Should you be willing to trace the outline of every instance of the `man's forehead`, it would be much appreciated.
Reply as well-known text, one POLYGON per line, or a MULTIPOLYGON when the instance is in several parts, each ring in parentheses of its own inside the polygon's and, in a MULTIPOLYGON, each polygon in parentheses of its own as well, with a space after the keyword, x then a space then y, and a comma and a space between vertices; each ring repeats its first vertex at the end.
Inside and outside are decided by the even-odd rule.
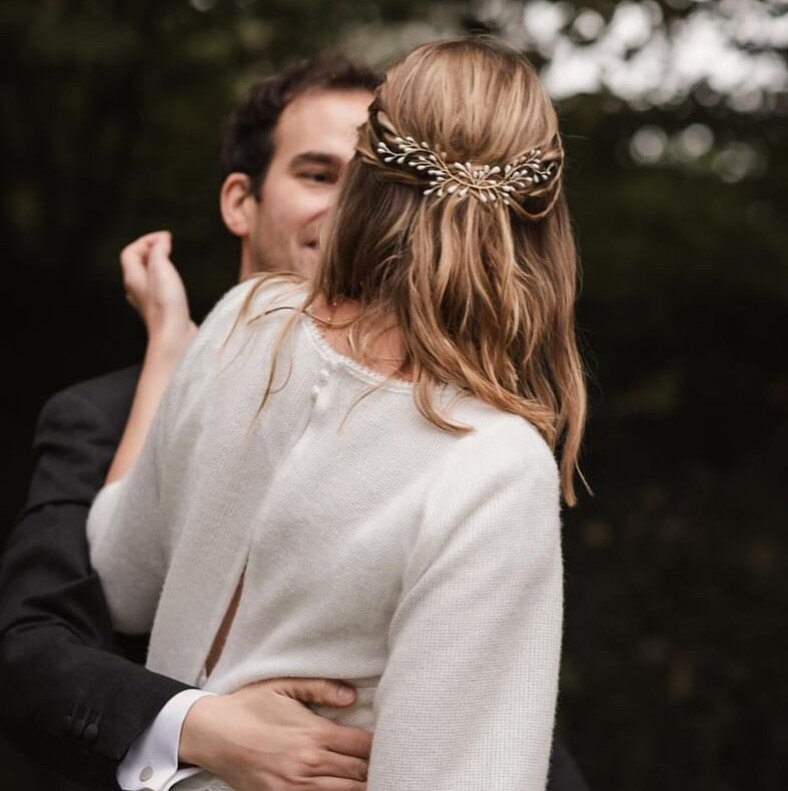
POLYGON ((372 94, 364 90, 342 90, 312 91, 297 97, 286 106, 279 119, 274 133, 275 157, 288 160, 305 155, 347 160, 351 155, 357 139, 357 130, 367 117, 367 108, 372 99, 372 94))

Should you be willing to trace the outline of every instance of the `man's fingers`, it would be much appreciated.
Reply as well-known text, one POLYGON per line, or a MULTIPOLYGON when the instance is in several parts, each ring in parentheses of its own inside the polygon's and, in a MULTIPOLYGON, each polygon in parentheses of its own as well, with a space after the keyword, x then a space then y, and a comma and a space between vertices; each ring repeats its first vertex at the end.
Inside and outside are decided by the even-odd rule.
POLYGON ((343 707, 348 706, 355 702, 356 694, 352 687, 332 679, 309 679, 288 678, 276 680, 275 689, 281 693, 305 703, 335 707, 343 707))
POLYGON ((320 759, 319 768, 315 768, 314 775, 327 776, 364 782, 367 778, 368 762, 364 759, 340 754, 332 751, 327 750, 320 753, 320 759))
POLYGON ((364 759, 369 757, 371 749, 373 736, 371 732, 356 727, 339 725, 330 721, 321 736, 323 746, 334 752, 349 756, 353 756, 364 759))
POLYGON ((329 777, 321 778, 314 778, 314 788, 320 791, 366 791, 367 786, 366 782, 356 781, 339 778, 329 777))

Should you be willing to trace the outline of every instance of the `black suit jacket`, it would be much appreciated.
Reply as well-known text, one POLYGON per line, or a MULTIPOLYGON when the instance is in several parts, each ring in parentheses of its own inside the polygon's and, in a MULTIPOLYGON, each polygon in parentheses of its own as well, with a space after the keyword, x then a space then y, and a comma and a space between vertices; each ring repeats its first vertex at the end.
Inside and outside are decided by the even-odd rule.
POLYGON ((169 698, 186 687, 181 683, 153 673, 118 652, 122 649, 139 660, 144 656, 144 645, 128 639, 122 644, 113 633, 101 585, 89 562, 85 525, 91 501, 102 484, 126 422, 139 372, 136 366, 64 390, 47 402, 39 417, 34 440, 35 465, 27 503, 10 536, 0 566, 0 723, 5 737, 35 760, 79 782, 102 789, 118 788, 113 775, 131 743, 150 723, 169 698))
MULTIPOLYGON (((28 501, 10 536, 0 570, 0 725, 7 739, 36 760, 77 781, 101 789, 117 788, 115 770, 135 738, 150 724, 165 703, 185 685, 147 670, 127 657, 133 653, 141 663, 145 646, 113 634, 100 580, 90 565, 85 526, 90 504, 104 480, 127 419, 140 370, 136 366, 80 384, 59 393, 46 403, 38 421, 34 442, 35 465, 28 501)), ((548 791, 586 791, 585 785, 566 749, 557 741, 551 761, 548 791)))

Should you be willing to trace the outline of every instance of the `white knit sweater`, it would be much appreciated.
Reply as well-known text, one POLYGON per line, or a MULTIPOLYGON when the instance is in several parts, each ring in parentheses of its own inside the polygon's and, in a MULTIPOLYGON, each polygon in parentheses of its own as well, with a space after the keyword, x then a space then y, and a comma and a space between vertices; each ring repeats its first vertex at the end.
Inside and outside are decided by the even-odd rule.
MULTIPOLYGON (((282 354, 274 392, 256 420, 275 340, 288 310, 277 311, 251 326, 241 325, 223 346, 251 284, 233 288, 212 312, 197 335, 164 398, 140 457, 126 478, 100 491, 87 523, 93 562, 103 582, 116 629, 134 634, 152 630, 148 667, 195 684, 244 568, 243 594, 224 649, 204 687, 224 693, 256 680, 278 676, 339 677, 359 687, 359 700, 352 709, 320 711, 337 720, 375 729, 368 791, 541 791, 545 785, 557 689, 562 613, 558 470, 548 447, 528 422, 467 397, 456 399, 448 415, 476 430, 464 435, 441 431, 418 414, 408 382, 392 382, 368 393, 382 378, 332 350, 310 318, 301 318, 282 354)), ((266 285, 256 296, 255 308, 300 304, 305 293, 282 283, 266 285)), ((439 398, 445 405, 455 393, 446 390, 439 398)))

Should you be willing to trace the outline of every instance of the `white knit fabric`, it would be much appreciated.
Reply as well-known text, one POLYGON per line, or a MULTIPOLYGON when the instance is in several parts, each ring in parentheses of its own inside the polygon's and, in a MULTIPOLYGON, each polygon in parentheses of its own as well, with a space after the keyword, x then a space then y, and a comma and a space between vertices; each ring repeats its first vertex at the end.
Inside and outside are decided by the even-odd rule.
MULTIPOLYGON (((301 317, 277 367, 274 391, 256 419, 276 339, 289 310, 280 310, 249 326, 242 323, 224 344, 251 284, 232 289, 207 318, 167 391, 139 460, 126 478, 100 491, 88 522, 92 561, 101 577, 117 630, 151 633, 149 668, 195 684, 244 568, 243 594, 228 639, 205 688, 222 694, 259 679, 281 676, 338 677, 359 687, 359 700, 351 710, 318 710, 338 721, 375 729, 367 791, 541 791, 545 786, 557 689, 562 613, 558 470, 548 447, 528 422, 446 389, 439 397, 451 419, 474 427, 469 434, 453 434, 436 428, 417 412, 408 382, 381 383, 381 377, 333 351, 311 319, 301 317)), ((299 305, 305 292, 270 282, 255 296, 255 309, 299 305)))

